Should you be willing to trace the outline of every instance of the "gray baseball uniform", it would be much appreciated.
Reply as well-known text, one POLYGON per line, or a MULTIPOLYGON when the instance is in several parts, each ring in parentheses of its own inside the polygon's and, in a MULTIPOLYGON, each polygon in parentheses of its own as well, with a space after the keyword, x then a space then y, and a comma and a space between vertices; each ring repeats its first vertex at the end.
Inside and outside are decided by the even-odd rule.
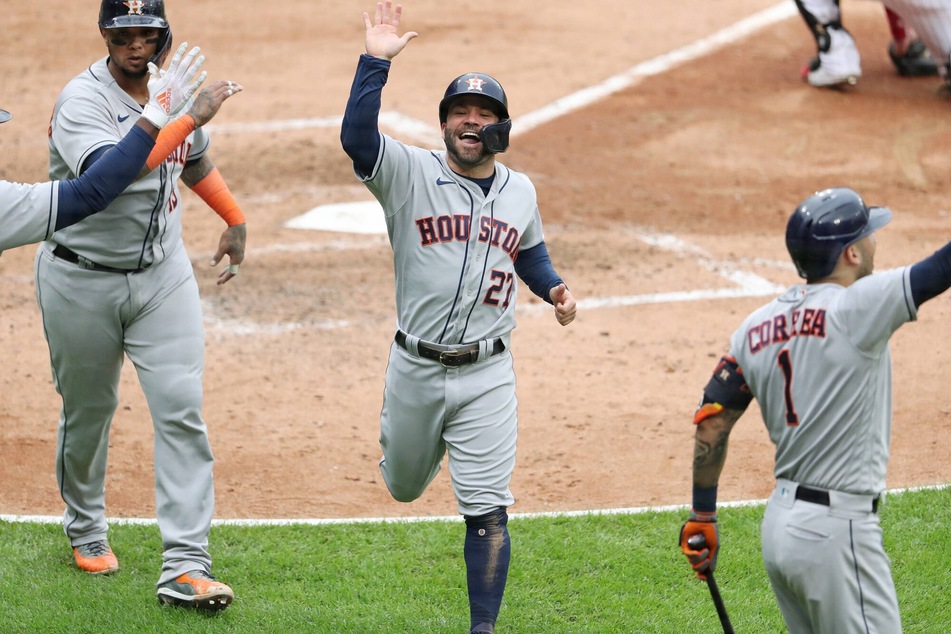
POLYGON ((519 277, 539 296, 554 304, 557 321, 565 326, 575 318, 575 301, 550 264, 534 188, 528 178, 503 166, 495 157, 507 148, 511 125, 506 94, 499 81, 483 73, 467 73, 452 80, 437 108, 446 150, 433 151, 406 145, 378 132, 381 93, 393 58, 415 34, 396 35, 403 7, 388 0, 377 4, 374 24, 364 12, 367 54, 360 57, 341 127, 341 145, 353 161, 354 171, 382 205, 393 254, 398 327, 389 354, 381 419, 382 475, 393 498, 406 503, 418 498, 436 475, 447 452, 451 483, 467 530, 463 548, 470 613, 470 633, 493 633, 506 586, 511 555, 507 509, 514 501, 509 486, 516 460, 517 404, 513 364, 509 348, 519 277))
MULTIPOLYGON (((157 515, 165 550, 160 584, 196 568, 210 569, 211 561, 206 548, 213 510, 212 455, 201 413, 204 334, 197 283, 181 237, 181 202, 177 181, 186 162, 201 157, 209 146, 208 138, 199 127, 163 164, 134 184, 104 211, 59 233, 39 247, 36 257, 36 291, 50 352, 54 384, 62 399, 58 438, 57 477, 66 508, 63 525, 74 546, 106 538, 105 480, 109 430, 118 399, 117 388, 124 353, 133 362, 149 405, 155 432, 154 453, 157 515)), ((142 110, 115 82, 103 58, 68 83, 57 100, 50 125, 50 176, 55 179, 74 178, 92 152, 121 140, 142 110)))
POLYGON ((465 515, 478 515, 515 502, 508 488, 515 460, 516 422, 515 376, 508 348, 510 331, 516 326, 514 313, 517 290, 514 262, 517 252, 542 242, 542 227, 533 186, 525 176, 497 163, 496 176, 487 195, 473 182, 457 175, 446 165, 445 152, 414 148, 384 135, 379 161, 365 183, 384 208, 390 241, 393 246, 398 330, 407 334, 407 350, 394 342, 390 353, 382 416, 383 476, 397 499, 410 500, 419 496, 438 471, 442 455, 448 450, 459 511, 465 515), (449 369, 418 356, 418 341, 444 346, 480 343, 480 362, 449 369), (504 344, 505 353, 491 355, 497 340, 504 344))
POLYGON ((884 488, 890 443, 891 411, 891 365, 888 339, 903 324, 917 317, 908 279, 910 266, 864 277, 846 288, 837 284, 798 285, 749 316, 732 336, 729 355, 736 359, 747 385, 760 405, 769 436, 776 446, 775 473, 778 482, 767 506, 762 528, 763 556, 775 594, 791 632, 809 632, 816 621, 824 632, 901 632, 901 623, 889 560, 883 548, 878 515, 874 512, 884 488), (826 505, 810 503, 810 494, 829 497, 826 505))

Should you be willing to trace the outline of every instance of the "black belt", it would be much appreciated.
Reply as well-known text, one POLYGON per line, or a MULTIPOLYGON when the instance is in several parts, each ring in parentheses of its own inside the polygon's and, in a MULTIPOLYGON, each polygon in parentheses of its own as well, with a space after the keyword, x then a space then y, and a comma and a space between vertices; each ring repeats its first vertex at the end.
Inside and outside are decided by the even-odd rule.
MULTIPOLYGON (((473 363, 478 360, 481 345, 477 343, 458 348, 448 349, 440 349, 419 341, 417 347, 419 357, 437 361, 446 367, 456 367, 473 363)), ((401 347, 407 350, 407 335, 402 331, 396 331, 395 342, 401 347)), ((496 339, 489 356, 499 354, 505 350, 505 343, 500 339, 496 339)))
POLYGON ((98 264, 79 255, 67 247, 57 244, 53 251, 53 255, 65 261, 75 264, 85 269, 105 272, 125 274, 140 272, 145 269, 124 269, 102 265, 98 264))
MULTIPOLYGON (((807 486, 799 485, 796 490, 795 499, 829 507, 831 505, 829 492, 825 490, 815 489, 807 486)), ((872 504, 871 513, 877 513, 879 501, 878 497, 872 498, 872 504)))

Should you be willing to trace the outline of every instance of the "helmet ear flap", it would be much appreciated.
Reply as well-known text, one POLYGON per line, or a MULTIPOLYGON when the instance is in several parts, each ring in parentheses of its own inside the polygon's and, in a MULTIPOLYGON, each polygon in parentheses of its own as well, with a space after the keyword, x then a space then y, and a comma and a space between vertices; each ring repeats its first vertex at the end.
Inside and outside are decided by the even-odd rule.
POLYGON ((505 152, 509 144, 509 138, 512 125, 511 119, 505 119, 501 121, 483 126, 481 133, 483 146, 489 152, 494 154, 505 152))
POLYGON ((155 54, 150 59, 150 61, 160 67, 162 66, 164 61, 163 58, 172 47, 173 39, 171 28, 166 28, 157 45, 155 54))

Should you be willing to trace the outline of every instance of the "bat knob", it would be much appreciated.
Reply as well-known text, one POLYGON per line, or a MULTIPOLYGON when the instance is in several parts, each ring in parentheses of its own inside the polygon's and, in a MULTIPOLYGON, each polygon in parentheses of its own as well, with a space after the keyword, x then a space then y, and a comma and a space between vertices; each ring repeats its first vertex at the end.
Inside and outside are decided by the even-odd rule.
POLYGON ((697 551, 705 549, 707 545, 705 537, 703 534, 698 533, 691 536, 687 539, 687 545, 694 550, 698 550, 697 551))

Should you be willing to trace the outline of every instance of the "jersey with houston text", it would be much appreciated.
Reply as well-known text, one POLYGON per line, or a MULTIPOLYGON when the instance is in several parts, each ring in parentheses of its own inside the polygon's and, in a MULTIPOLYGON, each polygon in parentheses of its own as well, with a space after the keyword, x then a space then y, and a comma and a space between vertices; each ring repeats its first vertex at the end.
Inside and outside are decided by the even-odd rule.
POLYGON ((901 325, 918 317, 909 285, 910 266, 864 277, 847 287, 826 283, 794 286, 781 296, 749 315, 732 337, 730 354, 738 361, 746 381, 759 404, 770 438, 776 446, 775 475, 804 484, 859 494, 877 494, 884 490, 889 451, 892 407, 890 337, 901 325))
POLYGON ((52 234, 56 224, 58 205, 58 184, 49 182, 29 185, 5 182, 0 182, 0 251, 44 240, 52 234))
POLYGON ((496 161, 496 175, 487 196, 477 184, 454 173, 447 164, 445 151, 428 150, 404 144, 382 134, 380 154, 373 172, 363 180, 383 208, 394 260, 397 318, 400 329, 426 341, 444 344, 459 344, 508 335, 515 326, 514 310, 518 284, 514 264, 519 250, 531 248, 543 241, 542 226, 534 187, 526 175, 513 171, 496 161))
MULTIPOLYGON (((198 159, 208 150, 209 138, 199 127, 168 158, 149 174, 131 185, 103 211, 56 233, 55 241, 99 264, 127 269, 142 268, 161 261, 181 240, 181 198, 177 182, 186 161, 198 159)), ((58 97, 50 124, 50 177, 55 180, 75 178, 88 157, 99 148, 116 144, 127 134, 144 109, 115 82, 104 57, 69 82, 58 97)))

